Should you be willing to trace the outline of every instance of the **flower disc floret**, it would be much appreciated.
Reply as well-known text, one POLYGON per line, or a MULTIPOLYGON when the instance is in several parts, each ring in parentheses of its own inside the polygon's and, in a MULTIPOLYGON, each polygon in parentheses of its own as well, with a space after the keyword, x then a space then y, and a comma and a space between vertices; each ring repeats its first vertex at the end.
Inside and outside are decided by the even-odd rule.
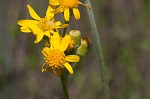
POLYGON ((49 49, 47 50, 43 50, 43 53, 45 61, 52 69, 54 68, 58 68, 64 66, 62 65, 66 62, 65 57, 65 56, 64 52, 63 52, 59 50, 53 49, 49 49))
POLYGON ((42 18, 39 20, 38 27, 44 31, 49 31, 53 29, 55 29, 56 25, 56 22, 55 24, 54 19, 47 20, 49 19, 46 18, 42 18))

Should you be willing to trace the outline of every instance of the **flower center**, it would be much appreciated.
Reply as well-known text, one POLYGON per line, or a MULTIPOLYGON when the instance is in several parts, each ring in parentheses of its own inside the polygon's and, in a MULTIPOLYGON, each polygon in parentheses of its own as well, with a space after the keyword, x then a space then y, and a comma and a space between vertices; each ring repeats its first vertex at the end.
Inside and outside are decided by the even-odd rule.
POLYGON ((52 19, 48 20, 47 18, 43 18, 39 21, 38 26, 38 27, 44 31, 48 31, 54 29, 55 25, 54 19, 52 19))
POLYGON ((66 62, 65 57, 65 56, 64 52, 63 52, 59 50, 53 49, 49 49, 47 50, 43 50, 43 54, 45 57, 44 58, 46 62, 51 68, 52 69, 58 68, 62 67, 65 62, 66 62))
POLYGON ((61 5, 66 7, 69 8, 73 8, 78 6, 78 0, 62 0, 61 3, 61 5))

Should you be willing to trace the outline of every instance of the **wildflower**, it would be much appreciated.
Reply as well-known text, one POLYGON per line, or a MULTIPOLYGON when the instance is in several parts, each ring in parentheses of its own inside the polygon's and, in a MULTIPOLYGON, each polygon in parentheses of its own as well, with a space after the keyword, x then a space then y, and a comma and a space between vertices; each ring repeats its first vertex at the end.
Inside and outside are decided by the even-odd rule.
POLYGON ((19 26, 20 24, 22 27, 20 28, 22 32, 28 33, 29 32, 33 32, 34 35, 36 35, 36 41, 35 39, 34 43, 38 43, 42 39, 44 35, 50 38, 50 35, 54 33, 54 29, 55 30, 59 28, 63 28, 68 26, 68 24, 63 24, 62 26, 60 21, 54 22, 55 21, 54 17, 54 13, 51 13, 52 10, 53 12, 53 8, 50 6, 48 6, 48 7, 45 18, 40 18, 33 9, 30 5, 27 5, 28 11, 29 9, 30 16, 34 19, 36 20, 30 20, 28 19, 24 20, 20 20, 17 22, 19 26))
POLYGON ((58 5, 60 6, 53 11, 52 12, 56 13, 54 14, 64 12, 64 17, 66 21, 69 21, 70 17, 70 11, 68 10, 72 9, 73 11, 74 17, 75 15, 76 20, 79 20, 80 18, 80 13, 77 7, 78 7, 79 3, 80 4, 90 9, 92 9, 90 7, 85 4, 82 3, 78 0, 49 0, 49 2, 51 5, 58 6, 58 5))
POLYGON ((43 48, 43 51, 42 52, 44 56, 45 62, 42 67, 42 72, 46 71, 50 71, 54 74, 57 75, 61 75, 62 71, 62 68, 66 67, 65 68, 71 73, 69 74, 73 74, 73 70, 71 66, 68 62, 78 62, 80 59, 80 57, 76 55, 65 55, 65 52, 68 46, 71 39, 69 35, 66 35, 66 36, 62 38, 60 37, 58 32, 55 32, 50 42, 50 48, 48 47, 43 48), (46 65, 47 63, 48 67, 46 67, 46 65))

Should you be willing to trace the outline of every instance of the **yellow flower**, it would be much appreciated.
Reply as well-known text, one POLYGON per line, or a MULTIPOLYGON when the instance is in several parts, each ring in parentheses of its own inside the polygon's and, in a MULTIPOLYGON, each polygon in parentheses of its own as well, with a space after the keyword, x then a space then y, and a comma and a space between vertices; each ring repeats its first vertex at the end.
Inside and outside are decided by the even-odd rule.
POLYGON ((56 13, 54 14, 64 12, 64 17, 66 21, 69 21, 70 17, 70 13, 69 9, 72 9, 73 11, 74 17, 75 15, 76 20, 79 20, 80 18, 80 13, 77 7, 78 7, 79 3, 80 4, 90 9, 92 9, 90 7, 82 3, 78 0, 49 0, 49 2, 51 5, 58 6, 59 4, 59 7, 53 11, 52 12, 56 13))
POLYGON ((80 59, 80 57, 76 55, 67 55, 64 53, 67 48, 69 45, 69 43, 71 39, 69 35, 66 35, 66 36, 62 38, 60 37, 58 32, 55 32, 50 42, 50 48, 48 47, 43 48, 43 51, 42 52, 44 56, 45 62, 42 67, 42 72, 46 71, 50 71, 54 73, 56 75, 61 75, 62 71, 62 68, 66 67, 65 68, 71 73, 69 74, 73 74, 73 70, 71 66, 68 62, 78 62, 80 59), (46 63, 49 66, 47 67, 46 68, 46 63))
POLYGON ((51 13, 51 11, 55 10, 50 6, 48 6, 48 7, 45 18, 40 18, 33 9, 30 5, 27 5, 28 11, 29 9, 30 16, 34 19, 36 20, 28 20, 30 19, 23 20, 19 20, 17 23, 23 27, 19 28, 21 29, 21 31, 26 33, 33 32, 34 35, 36 35, 36 41, 35 39, 34 43, 38 43, 42 39, 44 35, 50 38, 50 35, 54 33, 54 29, 55 30, 59 28, 63 28, 68 26, 68 24, 63 24, 62 26, 60 21, 54 22, 55 18, 54 20, 54 13, 51 13))

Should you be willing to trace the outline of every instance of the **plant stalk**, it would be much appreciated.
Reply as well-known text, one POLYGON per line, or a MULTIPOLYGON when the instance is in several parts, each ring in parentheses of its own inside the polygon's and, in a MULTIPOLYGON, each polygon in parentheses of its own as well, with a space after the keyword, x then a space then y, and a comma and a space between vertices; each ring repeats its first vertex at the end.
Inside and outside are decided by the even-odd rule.
POLYGON ((69 99, 68 91, 67 86, 67 84, 64 73, 62 70, 62 75, 60 77, 63 89, 64 97, 64 99, 69 99))
MULTIPOLYGON (((109 82, 108 77, 108 73, 107 75, 104 59, 102 49, 100 41, 100 39, 96 24, 95 18, 92 10, 87 9, 88 16, 91 28, 93 39, 96 44, 96 48, 98 55, 99 64, 100 68, 100 71, 103 83, 103 92, 105 99, 110 99, 110 95, 109 84, 108 85, 109 82)), ((91 0, 86 0, 85 3, 92 8, 90 1, 91 0)))

